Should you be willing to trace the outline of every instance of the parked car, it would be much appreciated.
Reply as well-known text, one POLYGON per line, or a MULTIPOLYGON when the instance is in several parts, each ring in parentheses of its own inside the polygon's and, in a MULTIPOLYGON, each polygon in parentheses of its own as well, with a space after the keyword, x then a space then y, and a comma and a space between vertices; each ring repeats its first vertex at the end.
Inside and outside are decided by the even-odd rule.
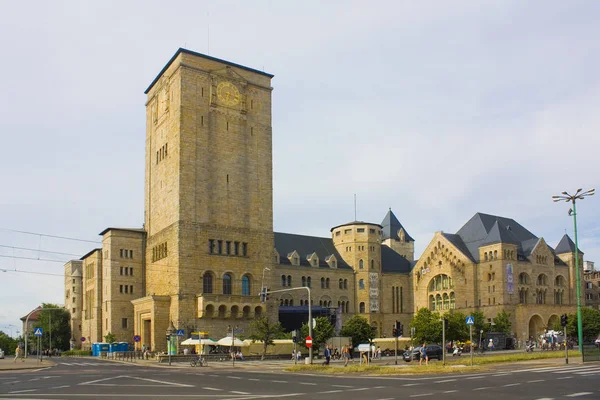
MULTIPOLYGON (((443 356, 443 348, 438 345, 426 345, 426 353, 430 360, 435 359, 442 360, 443 356)), ((404 352, 403 357, 404 361, 409 362, 412 360, 419 360, 420 356, 420 352, 421 346, 414 348, 414 350, 404 352)))

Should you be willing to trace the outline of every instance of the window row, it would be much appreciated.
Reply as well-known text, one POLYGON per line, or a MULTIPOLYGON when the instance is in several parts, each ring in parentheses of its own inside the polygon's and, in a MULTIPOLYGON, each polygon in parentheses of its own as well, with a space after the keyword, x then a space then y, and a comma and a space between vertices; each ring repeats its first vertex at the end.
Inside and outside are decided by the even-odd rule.
POLYGON ((496 250, 487 252, 484 253, 484 259, 485 261, 489 261, 494 260, 498 258, 498 251, 496 250))
POLYGON ((120 249, 120 258, 133 258, 133 250, 129 249, 120 249))
POLYGON ((209 239, 208 244, 209 254, 230 255, 247 257, 248 243, 245 242, 209 239))
MULTIPOLYGON (((536 289, 532 294, 535 298, 535 304, 546 304, 546 289, 536 289)), ((529 304, 529 289, 525 288, 519 288, 519 304, 529 304)), ((563 288, 558 290, 554 290, 554 304, 561 305, 565 304, 564 301, 564 292, 563 288)))
POLYGON ((120 293, 130 294, 134 294, 133 285, 120 285, 119 290, 120 293))
MULTIPOLYGON (((519 274, 518 282, 522 285, 527 285, 531 284, 531 280, 528 274, 523 272, 519 274)), ((540 274, 536 279, 536 285, 541 286, 548 286, 548 277, 544 274, 540 274)), ((563 276, 559 275, 554 280, 554 285, 558 287, 566 287, 566 281, 563 276)))
MULTIPOLYGON (((375 229, 371 228, 369 230, 370 235, 371 234, 376 234, 374 233, 381 234, 381 231, 376 231, 375 229)), ((350 234, 352 233, 352 229, 345 229, 343 230, 344 235, 350 234)), ((365 228, 357 228, 357 233, 363 233, 365 232, 365 228)), ((342 232, 341 230, 339 230, 335 232, 335 236, 340 236, 342 232)))
POLYGON ((440 274, 432 278, 428 286, 428 290, 429 292, 445 290, 454 288, 453 281, 452 277, 444 274, 440 274))
POLYGON ((85 275, 86 279, 90 279, 95 277, 95 262, 89 262, 91 263, 87 263, 85 267, 85 275))
POLYGON ((234 305, 229 308, 225 305, 220 305, 215 311, 215 306, 211 304, 207 304, 204 311, 204 316, 210 318, 214 317, 225 318, 250 318, 254 317, 256 318, 260 317, 263 313, 263 308, 260 306, 255 307, 253 311, 250 306, 244 306, 241 311, 238 305, 234 305), (252 315, 252 311, 254 312, 252 315))
POLYGON ((536 263, 539 264, 547 264, 547 258, 549 257, 545 256, 537 255, 536 258, 536 263))
POLYGON ((166 142, 156 153, 156 164, 163 160, 167 157, 168 149, 168 145, 166 142))
POLYGON ((455 293, 453 292, 448 293, 438 294, 434 296, 433 294, 429 296, 429 306, 430 310, 435 311, 455 309, 455 293))
POLYGON ((128 276, 133 276, 133 267, 120 267, 120 275, 123 276, 123 275, 128 276))
MULTIPOLYGON (((360 259, 359 262, 359 269, 364 269, 364 263, 363 259, 360 259)), ((370 263, 370 268, 373 269, 374 269, 374 260, 371 260, 370 263)))
POLYGON ((153 262, 166 258, 168 255, 168 251, 167 242, 165 242, 153 247, 152 252, 152 262, 153 262))
POLYGON ((403 291, 402 287, 392 286, 392 313, 402 313, 403 311, 403 291))
MULTIPOLYGON (((233 295, 233 276, 229 273, 225 273, 222 277, 221 289, 221 293, 227 295, 233 295)), ((206 272, 203 276, 203 294, 214 294, 214 274, 211 272, 206 272)), ((251 277, 248 275, 243 275, 241 281, 241 294, 244 296, 251 296, 251 277)))

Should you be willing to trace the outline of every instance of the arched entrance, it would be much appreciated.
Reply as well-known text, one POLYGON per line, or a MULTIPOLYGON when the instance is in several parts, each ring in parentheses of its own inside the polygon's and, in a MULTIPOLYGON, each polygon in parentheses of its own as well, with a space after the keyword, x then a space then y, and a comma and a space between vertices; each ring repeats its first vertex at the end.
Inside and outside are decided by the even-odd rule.
POLYGON ((545 330, 546 326, 542 318, 538 315, 533 315, 530 320, 529 323, 529 337, 537 338, 539 335, 544 333, 544 328, 545 330))
POLYGON ((559 325, 559 318, 557 315, 553 315, 549 318, 547 326, 549 330, 554 328, 553 327, 556 325, 559 325))

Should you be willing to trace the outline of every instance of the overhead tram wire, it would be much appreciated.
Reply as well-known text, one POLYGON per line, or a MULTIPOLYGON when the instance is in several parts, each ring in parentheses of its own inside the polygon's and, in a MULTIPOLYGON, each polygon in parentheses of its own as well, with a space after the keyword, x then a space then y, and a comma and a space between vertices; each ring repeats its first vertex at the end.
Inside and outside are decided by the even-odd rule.
POLYGON ((90 240, 82 239, 67 237, 37 233, 11 229, 5 228, 0 228, 0 230, 11 232, 32 235, 53 238, 65 240, 69 240, 82 242, 95 243, 102 243, 102 241, 94 241, 90 240))
POLYGON ((14 246, 4 245, 0 245, 0 247, 5 248, 10 248, 16 250, 20 250, 36 252, 40 252, 53 254, 66 255, 75 256, 79 256, 79 254, 71 253, 58 252, 45 250, 18 247, 14 246))

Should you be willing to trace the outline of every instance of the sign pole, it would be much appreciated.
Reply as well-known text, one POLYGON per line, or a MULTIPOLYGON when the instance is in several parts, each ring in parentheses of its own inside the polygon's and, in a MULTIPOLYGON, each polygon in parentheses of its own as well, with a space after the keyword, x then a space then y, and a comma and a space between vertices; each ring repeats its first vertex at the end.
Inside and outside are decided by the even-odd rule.
POLYGON ((398 350, 398 336, 396 336, 395 339, 395 365, 399 364, 398 363, 398 354, 397 356, 398 350))
POLYGON ((470 341, 470 365, 473 366, 473 338, 472 329, 472 325, 469 325, 470 341))
POLYGON ((445 332, 445 319, 442 319, 442 328, 443 326, 442 333, 442 346, 443 362, 443 366, 445 366, 446 356, 446 351, 445 332))

